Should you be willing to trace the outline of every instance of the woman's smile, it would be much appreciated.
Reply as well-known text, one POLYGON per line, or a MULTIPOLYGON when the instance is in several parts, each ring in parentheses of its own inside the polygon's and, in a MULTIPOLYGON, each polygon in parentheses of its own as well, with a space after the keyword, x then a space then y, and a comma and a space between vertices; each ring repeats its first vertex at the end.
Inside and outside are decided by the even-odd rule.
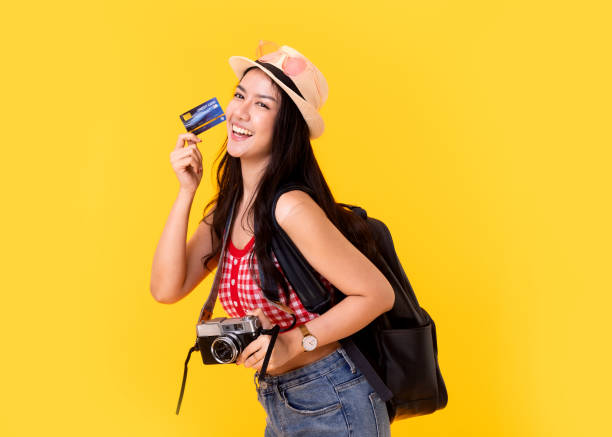
POLYGON ((242 127, 237 124, 232 123, 231 126, 232 127, 231 132, 231 138, 235 141, 243 141, 248 139, 254 135, 254 133, 246 128, 242 127))

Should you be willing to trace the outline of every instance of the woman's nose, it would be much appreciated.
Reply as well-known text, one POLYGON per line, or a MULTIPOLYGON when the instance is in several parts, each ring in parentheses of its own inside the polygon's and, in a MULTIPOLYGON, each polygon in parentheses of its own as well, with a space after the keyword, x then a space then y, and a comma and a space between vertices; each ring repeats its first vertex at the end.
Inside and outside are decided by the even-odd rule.
POLYGON ((238 107, 236 112, 237 112, 239 117, 243 119, 247 119, 248 120, 250 116, 249 111, 249 106, 247 102, 242 102, 238 107))

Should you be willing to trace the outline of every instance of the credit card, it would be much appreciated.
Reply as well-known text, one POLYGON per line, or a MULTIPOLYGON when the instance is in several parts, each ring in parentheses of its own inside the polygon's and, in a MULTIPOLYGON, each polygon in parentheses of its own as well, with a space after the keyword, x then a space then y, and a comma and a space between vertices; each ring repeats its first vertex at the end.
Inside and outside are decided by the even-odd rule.
POLYGON ((216 97, 213 98, 180 115, 180 118, 188 132, 193 133, 197 135, 226 120, 226 117, 216 97))

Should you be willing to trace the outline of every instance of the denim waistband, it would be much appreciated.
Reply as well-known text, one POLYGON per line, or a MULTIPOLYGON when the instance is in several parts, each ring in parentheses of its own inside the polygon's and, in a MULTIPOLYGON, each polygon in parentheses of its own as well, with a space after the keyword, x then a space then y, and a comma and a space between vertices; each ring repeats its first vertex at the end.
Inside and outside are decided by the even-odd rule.
MULTIPOLYGON (((349 366, 352 373, 357 372, 356 368, 341 346, 329 354, 315 361, 297 369, 275 376, 267 374, 260 382, 259 390, 263 393, 272 390, 274 386, 281 386, 284 388, 304 383, 308 381, 324 375, 334 370, 338 367, 346 364, 349 366)), ((259 372, 256 372, 254 376, 255 380, 258 378, 259 372)))

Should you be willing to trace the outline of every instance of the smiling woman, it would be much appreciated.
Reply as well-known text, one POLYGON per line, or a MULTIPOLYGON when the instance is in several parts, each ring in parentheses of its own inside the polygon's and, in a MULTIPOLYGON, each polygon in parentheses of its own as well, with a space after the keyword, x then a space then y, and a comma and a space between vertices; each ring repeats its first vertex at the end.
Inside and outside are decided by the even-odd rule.
MULTIPOLYGON (((182 190, 167 222, 154 257, 151 285, 153 296, 160 302, 173 303, 187 295, 218 265, 218 280, 213 285, 226 312, 233 317, 256 316, 265 330, 277 324, 283 331, 278 337, 269 357, 267 373, 256 387, 259 401, 268 415, 265 436, 287 435, 334 436, 348 435, 358 429, 361 436, 390 435, 389 419, 385 404, 338 342, 358 331, 393 306, 394 292, 386 278, 369 259, 375 249, 375 243, 367 232, 365 223, 335 201, 314 155, 311 140, 323 134, 324 126, 319 110, 327 98, 327 83, 321 72, 305 57, 289 46, 283 47, 254 61, 244 57, 230 56, 230 64, 240 81, 226 110, 228 135, 217 171, 218 193, 204 208, 205 214, 198 228, 185 247, 186 223, 195 190, 182 190), (316 272, 330 294, 333 307, 321 315, 307 311, 284 274, 271 248, 275 219, 316 272), (287 191, 278 198, 272 217, 270 213, 278 189, 289 182, 304 188, 287 191), (272 279, 273 287, 260 281, 260 274, 272 279), (225 230, 227 234, 227 250, 221 250, 225 230)), ((237 354, 236 363, 260 372, 272 338, 262 333, 237 354)), ((187 135, 179 135, 179 142, 190 141, 190 152, 174 155, 173 164, 178 171, 191 162, 201 166, 201 157, 195 143, 199 140, 187 135)))

